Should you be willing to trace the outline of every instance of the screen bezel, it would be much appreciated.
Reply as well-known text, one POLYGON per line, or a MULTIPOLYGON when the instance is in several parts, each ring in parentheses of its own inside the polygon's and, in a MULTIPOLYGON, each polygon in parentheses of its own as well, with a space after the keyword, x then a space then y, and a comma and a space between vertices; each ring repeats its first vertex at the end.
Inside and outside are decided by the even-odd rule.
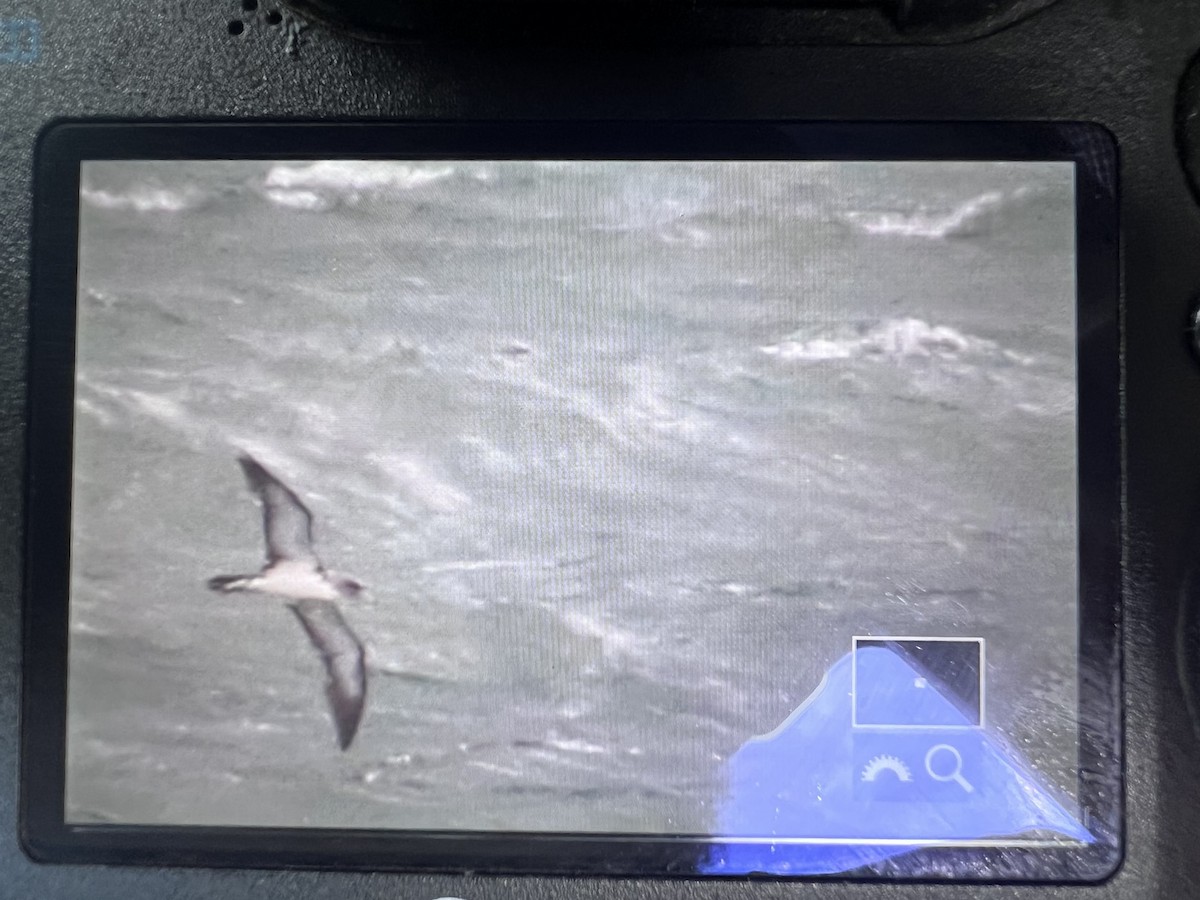
MULTIPOLYGON (((35 163, 25 516, 24 648, 22 675, 20 836, 26 853, 51 862, 362 869, 523 874, 710 877, 697 870, 698 859, 719 839, 702 836, 618 835, 71 824, 65 821, 69 579, 80 165, 89 160, 316 159, 421 159, 952 160, 1073 161, 1076 175, 1078 559, 1079 583, 1079 798, 1084 823, 1099 839, 1086 847, 927 848, 907 854, 902 871, 891 861, 832 877, 864 879, 1091 882, 1109 878, 1120 865, 1123 847, 1122 690, 1120 641, 1122 522, 1121 308, 1115 141, 1099 126, 1074 123, 520 122, 430 123, 64 122, 49 125, 39 140, 35 163)), ((763 875, 770 878, 820 879, 812 875, 763 875)))

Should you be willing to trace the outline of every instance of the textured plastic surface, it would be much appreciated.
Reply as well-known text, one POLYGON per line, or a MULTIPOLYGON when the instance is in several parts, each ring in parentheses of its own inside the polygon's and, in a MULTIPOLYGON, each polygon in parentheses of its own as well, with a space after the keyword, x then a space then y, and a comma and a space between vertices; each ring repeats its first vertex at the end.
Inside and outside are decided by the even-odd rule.
POLYGON ((886 45, 951 43, 972 40, 1002 30, 1058 0, 766 0, 557 0, 459 0, 449 3, 432 0, 407 0, 381 3, 374 0, 284 0, 298 12, 364 39, 388 42, 419 40, 435 36, 456 41, 527 40, 542 40, 553 34, 557 40, 596 45, 610 44, 723 45, 777 43, 886 45))
POLYGON ((1011 29, 970 44, 922 48, 757 47, 628 51, 364 46, 314 29, 301 32, 290 55, 288 25, 268 26, 264 13, 245 14, 240 3, 181 0, 152 4, 123 0, 85 9, 71 0, 2 0, 0 19, 37 22, 38 42, 0 58, 0 209, 0 467, 0 744, 0 897, 434 898, 439 897, 800 897, 843 898, 1079 896, 1080 888, 752 884, 493 878, 37 866, 20 853, 16 833, 16 767, 26 311, 31 157, 36 130, 57 116, 667 117, 750 118, 1046 118, 1096 121, 1110 128, 1121 144, 1126 287, 1127 547, 1126 591, 1127 837, 1124 869, 1102 887, 1082 889, 1090 898, 1200 896, 1195 848, 1200 838, 1200 747, 1187 715, 1175 651, 1184 575, 1197 553, 1190 528, 1200 504, 1200 376, 1185 342, 1189 303, 1200 287, 1200 219, 1176 156, 1173 116, 1176 85, 1200 40, 1200 8, 1187 0, 1151 3, 1067 0, 1011 29), (231 37, 228 23, 246 16, 243 34, 231 37))

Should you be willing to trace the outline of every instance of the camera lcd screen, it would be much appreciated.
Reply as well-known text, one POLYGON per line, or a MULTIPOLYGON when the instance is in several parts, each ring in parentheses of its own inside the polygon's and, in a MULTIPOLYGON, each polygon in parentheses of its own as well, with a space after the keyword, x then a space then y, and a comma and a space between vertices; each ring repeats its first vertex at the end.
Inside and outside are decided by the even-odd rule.
POLYGON ((694 875, 927 874, 950 859, 973 860, 972 875, 1041 876, 1046 858, 1082 858, 1114 845, 1114 832, 1081 787, 1085 609, 1081 556, 1080 174, 1075 159, 579 158, 401 154, 79 159, 73 293, 53 300, 71 307, 69 486, 60 813, 66 834, 256 835, 370 834, 372 841, 447 835, 469 848, 472 837, 691 848, 672 868, 694 875))

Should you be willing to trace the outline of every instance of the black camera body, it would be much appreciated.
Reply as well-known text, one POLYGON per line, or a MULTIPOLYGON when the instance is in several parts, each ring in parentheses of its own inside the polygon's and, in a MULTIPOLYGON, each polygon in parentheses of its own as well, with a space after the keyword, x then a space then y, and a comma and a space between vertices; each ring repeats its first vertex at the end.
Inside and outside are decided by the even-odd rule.
MULTIPOLYGON (((811 6, 787 3, 592 4, 567 11, 568 3, 490 7, 296 2, 292 7, 255 0, 145 4, 122 0, 88 11, 66 0, 26 6, 18 1, 0 13, 0 163, 7 209, 0 255, 4 364, 3 494, 6 564, 0 568, 0 751, 8 778, 0 803, 6 839, 0 851, 5 896, 324 895, 481 898, 486 897, 912 897, 1090 895, 1098 897, 1192 897, 1200 893, 1193 847, 1200 835, 1200 699, 1200 569, 1200 375, 1197 346, 1200 287, 1200 191, 1200 8, 1185 2, 1143 5, 1117 0, 1046 0, 992 4, 983 15, 952 2, 811 6), (28 311, 33 154, 38 133, 55 119, 517 122, 523 121, 1084 122, 1102 126, 1118 145, 1120 189, 1121 329, 1122 662, 1110 672, 1124 696, 1124 850, 1122 867, 1102 884, 1087 886, 832 882, 401 874, 43 865, 24 856, 18 838, 18 767, 23 577, 28 311)), ((27 697, 23 716, 38 715, 27 697)))

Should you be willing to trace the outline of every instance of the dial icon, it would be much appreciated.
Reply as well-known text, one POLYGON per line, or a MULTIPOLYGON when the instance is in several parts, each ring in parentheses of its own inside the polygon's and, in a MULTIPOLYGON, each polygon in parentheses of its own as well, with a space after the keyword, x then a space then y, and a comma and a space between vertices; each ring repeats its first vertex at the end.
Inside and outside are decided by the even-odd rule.
POLYGON ((911 782, 913 778, 911 771, 907 765, 895 756, 885 754, 876 756, 869 761, 864 768, 861 775, 861 782, 875 782, 884 771, 892 772, 900 782, 911 782))

